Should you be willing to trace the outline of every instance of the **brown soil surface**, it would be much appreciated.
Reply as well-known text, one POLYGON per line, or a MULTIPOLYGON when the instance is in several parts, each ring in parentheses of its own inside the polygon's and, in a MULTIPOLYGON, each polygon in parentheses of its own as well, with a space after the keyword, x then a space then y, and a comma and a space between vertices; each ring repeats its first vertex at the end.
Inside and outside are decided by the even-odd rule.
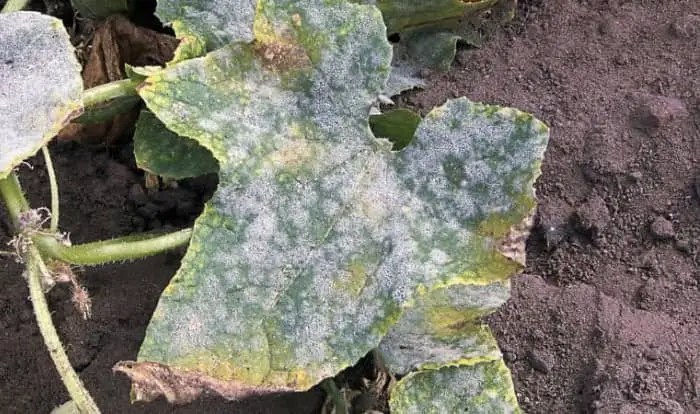
MULTIPOLYGON (((696 0, 672 1, 622 0, 522 1, 516 21, 479 49, 462 49, 450 74, 430 76, 426 90, 405 95, 400 104, 424 110, 462 94, 473 100, 512 106, 532 112, 552 126, 551 142, 537 187, 540 200, 538 228, 528 244, 529 264, 525 275, 514 279, 512 300, 489 319, 513 374, 519 400, 526 413, 675 414, 700 412, 700 191, 698 151, 700 144, 700 4, 696 0)), ((93 300, 93 317, 86 323, 72 306, 68 289, 56 288, 49 295, 55 321, 70 358, 105 413, 198 413, 315 412, 324 395, 319 391, 232 403, 209 397, 176 409, 161 401, 142 406, 129 404, 129 380, 110 371, 116 361, 134 359, 160 292, 177 269, 181 253, 177 252, 142 261, 85 269, 81 276, 93 300)), ((89 150, 72 143, 55 143, 53 149, 61 188, 62 224, 76 243, 144 230, 182 227, 191 222, 217 183, 211 177, 183 183, 180 188, 147 195, 127 147, 110 152, 89 150)), ((46 413, 67 399, 35 324, 20 266, 3 258, 0 267, 0 413, 46 413)), ((39 156, 31 161, 34 171, 22 166, 21 178, 33 206, 48 205, 47 177, 39 156)), ((0 209, 0 245, 11 237, 4 210, 0 209)))

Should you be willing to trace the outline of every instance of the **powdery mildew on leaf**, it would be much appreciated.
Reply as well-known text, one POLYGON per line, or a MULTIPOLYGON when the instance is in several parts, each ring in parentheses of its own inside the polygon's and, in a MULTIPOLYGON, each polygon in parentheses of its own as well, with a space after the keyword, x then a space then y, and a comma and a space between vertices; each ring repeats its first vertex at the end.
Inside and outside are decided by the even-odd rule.
POLYGON ((521 413, 514 395, 512 382, 509 371, 502 360, 491 361, 485 360, 480 362, 451 366, 410 374, 397 383, 392 391, 389 403, 392 413, 409 414, 441 414, 448 413, 491 414, 495 413, 516 414, 521 413))
POLYGON ((505 279, 521 267, 497 253, 497 241, 534 206, 532 187, 547 140, 546 127, 528 115, 512 110, 475 104, 461 98, 433 111, 416 131, 416 142, 399 153, 390 152, 391 144, 374 138, 368 126, 369 111, 387 80, 391 53, 379 11, 375 8, 320 0, 265 2, 258 8, 254 44, 234 43, 198 59, 180 63, 148 78, 139 92, 151 110, 174 132, 197 140, 220 161, 220 186, 196 223, 193 238, 180 270, 163 294, 148 330, 137 360, 167 364, 174 369, 200 372, 220 380, 235 380, 254 385, 304 389, 350 365, 378 345, 405 308, 410 308, 415 292, 463 283, 486 283, 505 279))
POLYGON ((78 115, 82 107, 81 96, 83 89, 79 63, 75 57, 69 38, 60 20, 34 12, 17 12, 0 15, 0 112, 1 116, 0 153, 0 178, 7 176, 12 169, 26 158, 31 156, 54 136, 66 122, 78 115))
POLYGON ((501 357, 500 350, 488 327, 482 324, 479 318, 497 309, 509 298, 510 288, 508 280, 481 285, 459 284, 434 290, 417 297, 412 305, 403 312, 398 322, 391 328, 379 347, 384 361, 393 373, 403 375, 417 369, 438 367, 443 365, 481 358, 497 359, 501 357))
POLYGON ((249 42, 253 40, 253 23, 255 15, 257 0, 159 0, 157 4, 156 14, 161 20, 172 24, 178 37, 189 34, 193 34, 199 37, 204 43, 208 51, 212 51, 232 42, 249 42))

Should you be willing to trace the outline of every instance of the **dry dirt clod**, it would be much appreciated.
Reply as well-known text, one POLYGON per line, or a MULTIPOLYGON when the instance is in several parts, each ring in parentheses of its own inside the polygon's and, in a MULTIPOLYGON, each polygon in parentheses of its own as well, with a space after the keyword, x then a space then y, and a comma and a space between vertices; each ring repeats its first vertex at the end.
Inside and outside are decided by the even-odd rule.
POLYGON ((554 357, 548 352, 543 350, 539 350, 535 349, 528 353, 528 362, 532 368, 545 374, 548 374, 554 366, 555 362, 554 357))
POLYGON ((672 223, 667 219, 661 216, 657 216, 650 224, 650 232, 655 239, 662 240, 667 240, 671 239, 675 237, 675 231, 672 223))
POLYGON ((631 122, 634 127, 649 133, 654 132, 658 129, 666 126, 676 120, 687 117, 689 113, 683 102, 676 98, 653 95, 638 97, 639 102, 635 111, 633 112, 631 122))
POLYGON ((686 39, 690 39, 697 36, 700 36, 700 15, 694 14, 690 14, 676 19, 671 25, 671 33, 675 36, 679 38, 686 39))
POLYGON ((579 206, 579 207, 574 214, 574 219, 578 230, 594 238, 600 235, 606 228, 610 221, 610 214, 605 202, 598 194, 593 194, 586 202, 579 206))

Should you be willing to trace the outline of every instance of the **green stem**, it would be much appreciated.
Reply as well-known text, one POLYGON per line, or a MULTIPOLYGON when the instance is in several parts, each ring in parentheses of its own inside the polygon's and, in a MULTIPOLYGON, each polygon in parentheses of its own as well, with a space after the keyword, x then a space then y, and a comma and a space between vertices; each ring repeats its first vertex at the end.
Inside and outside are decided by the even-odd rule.
POLYGON ((53 234, 58 231, 59 215, 60 213, 59 208, 59 196, 57 180, 51 157, 47 146, 43 146, 42 151, 45 161, 50 183, 51 203, 51 215, 50 230, 53 234))
POLYGON ((0 12, 1 13, 8 13, 12 12, 19 11, 25 8, 29 2, 29 0, 8 0, 3 8, 0 12))
POLYGON ((51 357, 60 376, 76 406, 81 414, 100 414, 99 409, 90 395, 72 366, 66 354, 53 324, 50 311, 41 284, 42 274, 49 274, 39 252, 34 246, 30 246, 28 253, 29 287, 31 300, 36 316, 38 326, 51 357))
POLYGON ((0 180, 0 195, 8 209, 8 211, 15 228, 19 230, 19 217, 22 212, 29 210, 29 205, 21 189, 16 173, 12 172, 6 177, 0 180))
POLYGON ((334 407, 332 411, 338 414, 348 414, 347 405, 345 399, 332 378, 326 378, 321 384, 322 388, 330 398, 333 403, 334 407))
POLYGON ((130 96, 136 96, 137 92, 136 87, 141 83, 137 81, 129 79, 124 79, 122 80, 116 81, 97 86, 86 90, 83 94, 83 103, 86 110, 93 106, 109 101, 116 98, 130 96))
POLYGON ((40 234, 33 236, 33 242, 45 257, 51 257, 74 265, 95 265, 118 261, 131 260, 159 254, 177 247, 185 245, 189 242, 192 234, 192 229, 188 228, 176 232, 160 235, 140 235, 130 236, 109 240, 95 242, 72 246, 67 246, 59 242, 53 236, 40 234))

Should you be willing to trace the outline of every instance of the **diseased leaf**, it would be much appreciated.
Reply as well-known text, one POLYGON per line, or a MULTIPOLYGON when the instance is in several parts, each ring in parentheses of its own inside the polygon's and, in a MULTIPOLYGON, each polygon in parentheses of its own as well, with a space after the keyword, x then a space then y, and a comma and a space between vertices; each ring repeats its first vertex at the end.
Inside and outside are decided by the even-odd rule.
POLYGON ((400 34, 400 41, 394 46, 393 69, 385 94, 391 97, 405 90, 424 87, 424 83, 417 75, 421 69, 428 68, 435 70, 447 71, 455 57, 457 41, 461 41, 479 45, 483 30, 488 26, 494 26, 512 16, 516 0, 440 0, 427 2, 422 0, 354 0, 366 4, 376 4, 382 11, 388 34, 400 34), (482 19, 481 15, 487 12, 492 13, 489 20, 482 19))
POLYGON ((407 109, 398 109, 375 115, 371 115, 369 119, 369 124, 371 129, 375 136, 389 139, 393 144, 393 149, 398 150, 403 149, 413 138, 416 130, 422 119, 419 115, 412 111, 407 109))
POLYGON ((509 371, 501 359, 497 360, 475 360, 453 366, 443 367, 439 369, 413 373, 401 379, 392 390, 389 403, 392 414, 436 414, 453 413, 486 414, 500 413, 509 414, 520 414, 509 371))
POLYGON ((488 327, 482 324, 479 318, 493 311, 503 304, 509 297, 510 290, 509 281, 499 281, 485 285, 471 284, 458 284, 436 290, 417 296, 411 307, 404 311, 396 325, 391 328, 379 347, 384 362, 394 374, 405 375, 414 370, 421 369, 433 369, 445 365, 476 358, 496 359, 502 357, 499 348, 488 327))
POLYGON ((140 168, 163 177, 179 179, 194 177, 218 171, 218 164, 209 151, 201 146, 194 140, 177 135, 169 130, 149 111, 141 111, 134 135, 134 152, 137 164, 140 168))
POLYGON ((0 131, 0 179, 6 177, 14 167, 35 153, 55 135, 65 123, 79 114, 82 109, 81 97, 83 89, 80 68, 68 35, 59 19, 33 12, 15 12, 0 15, 0 131))
POLYGON ((220 163, 219 187, 195 225, 193 237, 182 266, 161 297, 138 356, 139 364, 165 364, 172 373, 196 374, 210 381, 240 383, 265 389, 277 387, 304 389, 352 364, 378 344, 420 294, 459 284, 486 284, 506 279, 523 265, 499 254, 500 240, 535 207, 532 187, 547 140, 547 128, 529 115, 512 109, 481 105, 460 98, 432 111, 418 127, 413 143, 400 152, 392 152, 390 142, 373 137, 367 118, 389 76, 391 49, 377 8, 323 0, 268 0, 258 4, 253 43, 232 43, 201 58, 179 63, 147 78, 139 92, 151 111, 173 132, 194 139, 210 150, 220 163))
POLYGON ((359 0, 366 4, 376 4, 382 12, 388 33, 400 33, 413 30, 443 25, 447 22, 454 22, 467 18, 496 5, 500 0, 435 0, 428 2, 421 0, 359 0))
POLYGON ((156 14, 160 20, 171 24, 178 38, 185 38, 189 40, 180 46, 179 51, 183 46, 190 50, 181 57, 177 56, 175 61, 180 61, 190 57, 198 56, 198 52, 215 50, 232 42, 250 42, 254 40, 253 29, 253 23, 258 0, 158 0, 156 14), (193 38, 199 39, 204 46, 204 51, 199 47, 193 38))
POLYGON ((113 14, 127 13, 129 10, 128 0, 71 0, 71 4, 74 10, 78 11, 82 17, 95 20, 102 20, 113 14))

